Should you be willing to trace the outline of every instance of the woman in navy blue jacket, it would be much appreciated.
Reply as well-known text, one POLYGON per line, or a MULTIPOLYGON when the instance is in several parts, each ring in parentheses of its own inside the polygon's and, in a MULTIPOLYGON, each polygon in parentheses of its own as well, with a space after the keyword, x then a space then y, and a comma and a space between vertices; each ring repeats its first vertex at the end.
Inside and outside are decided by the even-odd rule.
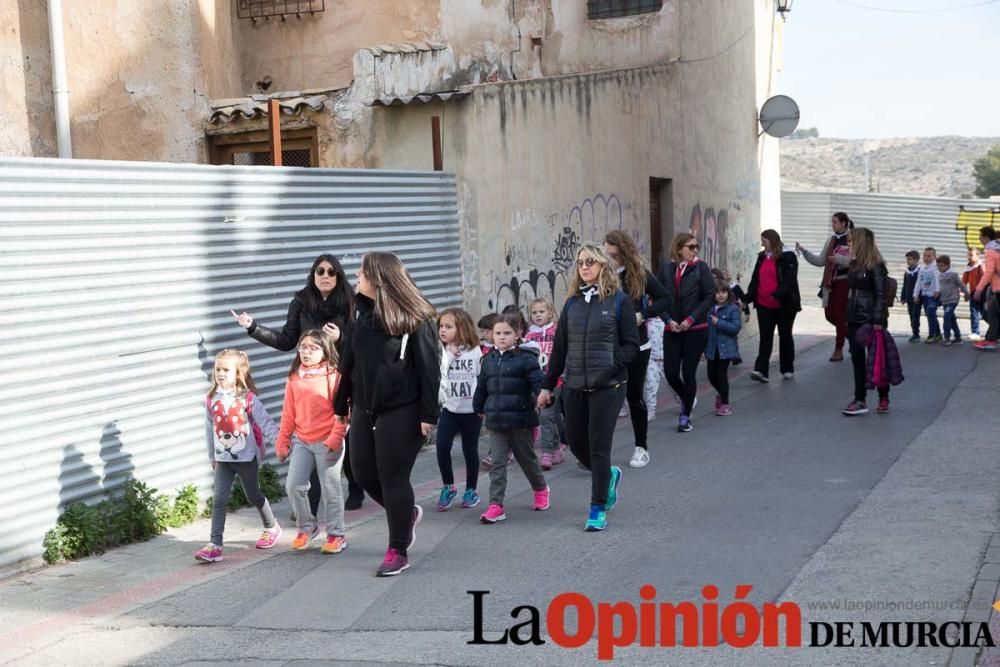
POLYGON ((688 233, 679 233, 672 242, 672 259, 662 265, 658 277, 669 293, 669 305, 667 311, 662 317, 666 324, 664 332, 664 369, 668 382, 683 402, 678 425, 678 432, 688 432, 692 430, 691 415, 697 391, 696 376, 697 368, 707 343, 707 316, 714 299, 714 280, 710 268, 698 258, 699 245, 694 236, 688 233))

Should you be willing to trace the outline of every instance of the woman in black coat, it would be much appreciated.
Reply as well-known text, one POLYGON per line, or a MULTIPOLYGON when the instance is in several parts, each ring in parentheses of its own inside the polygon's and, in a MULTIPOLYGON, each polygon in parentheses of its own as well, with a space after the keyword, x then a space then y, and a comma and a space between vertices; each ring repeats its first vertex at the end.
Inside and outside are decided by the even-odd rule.
MULTIPOLYGON (((327 334, 335 343, 338 353, 342 353, 344 337, 352 322, 354 310, 354 292, 338 259, 333 254, 322 254, 314 260, 304 287, 295 294, 289 306, 286 321, 280 330, 270 328, 257 323, 249 313, 232 314, 252 338, 268 346, 281 351, 290 351, 294 349, 302 333, 309 330, 320 330, 327 334)), ((348 458, 345 454, 343 469, 348 480, 349 493, 345 503, 345 510, 355 510, 361 507, 364 497, 363 489, 354 479, 348 458)), ((315 470, 310 482, 309 498, 315 515, 318 509, 321 493, 321 487, 315 470)))
POLYGON ((748 303, 754 304, 757 314, 760 334, 759 351, 751 378, 762 383, 769 383, 769 368, 774 338, 774 331, 777 326, 779 338, 779 368, 784 379, 791 379, 794 374, 795 350, 793 336, 793 325, 797 314, 801 309, 801 297, 797 278, 798 260, 795 251, 785 250, 777 230, 762 231, 761 238, 763 251, 758 255, 746 296, 748 303))
POLYGON ((663 317, 666 324, 664 332, 664 371, 669 384, 681 399, 682 403, 677 432, 688 432, 692 430, 691 413, 697 392, 696 375, 698 365, 706 349, 708 336, 708 313, 714 301, 715 283, 710 268, 698 258, 699 245, 694 236, 688 233, 680 233, 673 239, 671 259, 663 264, 657 277, 668 293, 668 308, 663 317))
POLYGON ((646 322, 664 312, 668 304, 668 294, 663 286, 652 273, 644 267, 638 247, 632 237, 620 230, 613 230, 605 236, 603 247, 606 253, 615 265, 621 283, 620 288, 631 300, 635 311, 639 334, 639 354, 629 363, 626 394, 635 440, 635 450, 629 464, 635 468, 648 466, 649 460, 647 439, 649 406, 645 404, 645 382, 651 351, 646 322))

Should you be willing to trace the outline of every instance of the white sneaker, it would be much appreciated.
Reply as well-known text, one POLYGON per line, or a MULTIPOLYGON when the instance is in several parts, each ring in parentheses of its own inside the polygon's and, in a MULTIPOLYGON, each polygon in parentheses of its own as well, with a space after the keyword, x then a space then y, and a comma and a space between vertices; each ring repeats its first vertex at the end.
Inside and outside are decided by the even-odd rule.
POLYGON ((968 336, 968 340, 975 342, 982 340, 982 335, 973 333, 968 336))
POLYGON ((794 373, 790 372, 786 373, 783 373, 782 376, 785 380, 789 380, 794 378, 794 373))
POLYGON ((647 422, 651 422, 656 420, 656 412, 654 411, 648 411, 647 414, 647 422))
POLYGON ((618 415, 619 418, 623 418, 627 416, 628 414, 628 409, 627 405, 623 405, 618 415))
POLYGON ((647 450, 637 446, 633 455, 628 465, 633 468, 639 468, 644 467, 649 464, 650 459, 647 450))

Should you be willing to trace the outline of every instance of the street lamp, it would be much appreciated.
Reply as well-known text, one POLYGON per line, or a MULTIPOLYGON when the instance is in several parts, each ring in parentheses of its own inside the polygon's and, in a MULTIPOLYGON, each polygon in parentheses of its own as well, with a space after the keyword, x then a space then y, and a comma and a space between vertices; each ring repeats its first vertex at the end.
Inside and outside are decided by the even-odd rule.
POLYGON ((777 11, 782 18, 784 22, 787 18, 787 13, 791 11, 793 0, 775 0, 776 8, 777 11))

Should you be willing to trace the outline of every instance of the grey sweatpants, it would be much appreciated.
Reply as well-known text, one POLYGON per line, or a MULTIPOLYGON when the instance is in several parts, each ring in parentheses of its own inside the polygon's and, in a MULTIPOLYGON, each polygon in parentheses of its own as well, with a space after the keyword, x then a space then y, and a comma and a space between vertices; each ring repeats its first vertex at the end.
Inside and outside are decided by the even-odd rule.
POLYGON ((248 462, 216 462, 215 469, 214 490, 210 542, 217 546, 223 546, 223 535, 225 526, 227 506, 229 502, 234 479, 238 476, 246 497, 257 509, 266 530, 276 527, 276 522, 267 498, 262 494, 258 482, 258 459, 248 462))
POLYGON ((344 511, 344 498, 341 480, 344 447, 334 454, 324 443, 307 444, 293 436, 292 446, 286 480, 286 489, 292 508, 295 513, 297 527, 300 532, 312 533, 317 525, 317 517, 313 515, 308 496, 313 468, 317 470, 322 488, 322 497, 320 503, 320 515, 325 517, 328 535, 345 535, 344 511))
POLYGON ((507 466, 508 450, 512 452, 534 491, 544 490, 547 485, 533 447, 534 441, 532 427, 507 431, 487 431, 489 439, 489 449, 493 462, 490 472, 490 504, 503 505, 507 486, 507 466))

